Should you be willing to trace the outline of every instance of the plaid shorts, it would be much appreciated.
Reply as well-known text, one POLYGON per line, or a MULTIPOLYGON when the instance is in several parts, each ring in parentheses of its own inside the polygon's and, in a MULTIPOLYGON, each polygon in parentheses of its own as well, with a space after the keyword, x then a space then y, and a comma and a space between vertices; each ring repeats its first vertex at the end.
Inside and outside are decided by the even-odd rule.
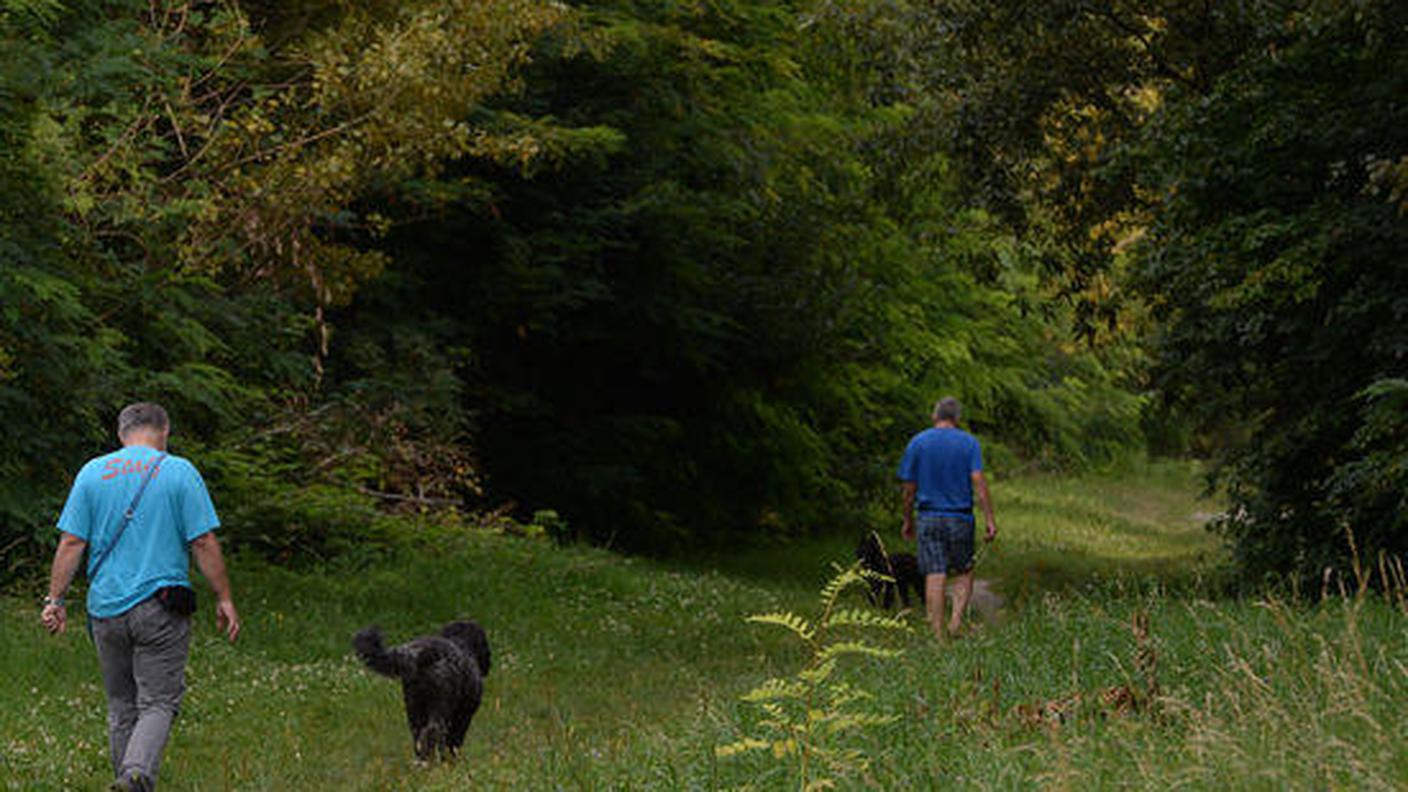
POLYGON ((959 574, 969 571, 973 567, 975 524, 971 518, 932 514, 920 514, 917 518, 918 563, 922 574, 959 574))

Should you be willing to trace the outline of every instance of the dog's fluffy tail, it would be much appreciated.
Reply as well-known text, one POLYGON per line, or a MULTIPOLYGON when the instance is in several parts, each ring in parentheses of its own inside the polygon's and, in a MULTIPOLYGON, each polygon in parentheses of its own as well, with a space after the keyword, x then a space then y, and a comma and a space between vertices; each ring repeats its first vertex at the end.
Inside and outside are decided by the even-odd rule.
POLYGON ((403 678, 415 669, 415 660, 407 652, 397 651, 399 647, 388 650, 384 644, 383 637, 378 627, 373 626, 361 630, 354 636, 353 647, 363 662, 373 671, 390 677, 403 678))

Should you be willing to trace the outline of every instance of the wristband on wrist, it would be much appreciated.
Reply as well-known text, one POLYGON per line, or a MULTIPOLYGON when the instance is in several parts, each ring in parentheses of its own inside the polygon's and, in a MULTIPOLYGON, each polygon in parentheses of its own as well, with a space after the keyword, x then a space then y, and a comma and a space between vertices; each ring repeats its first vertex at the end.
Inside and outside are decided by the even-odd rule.
POLYGON ((65 601, 63 597, 58 597, 58 598, 46 596, 43 602, 45 606, 54 605, 54 606, 63 607, 65 606, 65 601))

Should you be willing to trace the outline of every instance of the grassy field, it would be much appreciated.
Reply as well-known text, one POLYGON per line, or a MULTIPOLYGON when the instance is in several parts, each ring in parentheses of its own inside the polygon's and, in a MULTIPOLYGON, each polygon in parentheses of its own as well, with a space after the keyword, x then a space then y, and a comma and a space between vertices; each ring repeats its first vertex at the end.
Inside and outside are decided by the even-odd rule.
MULTIPOLYGON (((719 759, 714 748, 759 731, 760 712, 738 696, 770 676, 792 674, 807 658, 775 628, 745 623, 746 615, 783 609, 811 615, 832 562, 848 562, 853 539, 821 540, 688 564, 660 564, 504 535, 446 533, 367 571, 301 575, 241 559, 233 573, 246 631, 235 647, 218 640, 205 612, 194 642, 186 702, 163 767, 163 790, 366 789, 632 789, 797 788, 796 766, 769 753, 719 759), (380 623, 393 641, 407 638, 463 613, 489 630, 496 660, 463 757, 457 763, 425 767, 413 762, 396 683, 364 671, 350 654, 350 635, 362 625, 380 623)), ((838 780, 840 788, 1044 787, 1404 789, 1408 781, 1408 620, 1400 592, 1337 599, 1316 605, 1275 600, 1220 600, 1204 582, 1218 551, 1200 525, 1216 505, 1198 501, 1192 469, 1160 464, 1114 476, 1023 479, 994 486, 1002 534, 979 568, 1009 600, 1000 619, 958 642, 937 646, 914 613, 910 631, 887 639, 901 657, 854 660, 842 666, 843 679, 873 695, 862 706, 895 719, 852 738, 870 767, 838 780), (1149 615, 1159 688, 1155 707, 1136 713, 1105 712, 1092 703, 1109 686, 1141 684, 1129 622, 1136 609, 1149 615), (1078 695, 1085 701, 1037 723, 1030 714, 1078 695)), ((42 633, 28 598, 0 598, 0 789, 101 789, 107 779, 104 706, 91 646, 81 628, 57 639, 42 633)))

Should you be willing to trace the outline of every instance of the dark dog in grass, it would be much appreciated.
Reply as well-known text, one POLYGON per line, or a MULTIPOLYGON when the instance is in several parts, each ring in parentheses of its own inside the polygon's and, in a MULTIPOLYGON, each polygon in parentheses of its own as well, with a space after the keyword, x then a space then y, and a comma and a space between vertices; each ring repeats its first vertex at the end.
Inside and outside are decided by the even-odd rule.
POLYGON ((484 678, 490 670, 491 656, 485 632, 474 621, 462 620, 449 623, 437 634, 418 637, 397 646, 385 647, 380 629, 374 626, 359 631, 353 639, 354 648, 364 663, 375 672, 401 680, 407 716, 416 755, 420 760, 429 760, 438 756, 454 756, 462 744, 468 727, 481 702, 484 678))
POLYGON ((882 605, 887 610, 893 607, 896 592, 905 607, 910 605, 909 593, 911 589, 920 603, 924 603, 924 576, 920 573, 916 556, 909 553, 887 553, 878 535, 873 530, 861 539, 854 553, 864 569, 891 578, 887 580, 868 578, 871 602, 882 605))

